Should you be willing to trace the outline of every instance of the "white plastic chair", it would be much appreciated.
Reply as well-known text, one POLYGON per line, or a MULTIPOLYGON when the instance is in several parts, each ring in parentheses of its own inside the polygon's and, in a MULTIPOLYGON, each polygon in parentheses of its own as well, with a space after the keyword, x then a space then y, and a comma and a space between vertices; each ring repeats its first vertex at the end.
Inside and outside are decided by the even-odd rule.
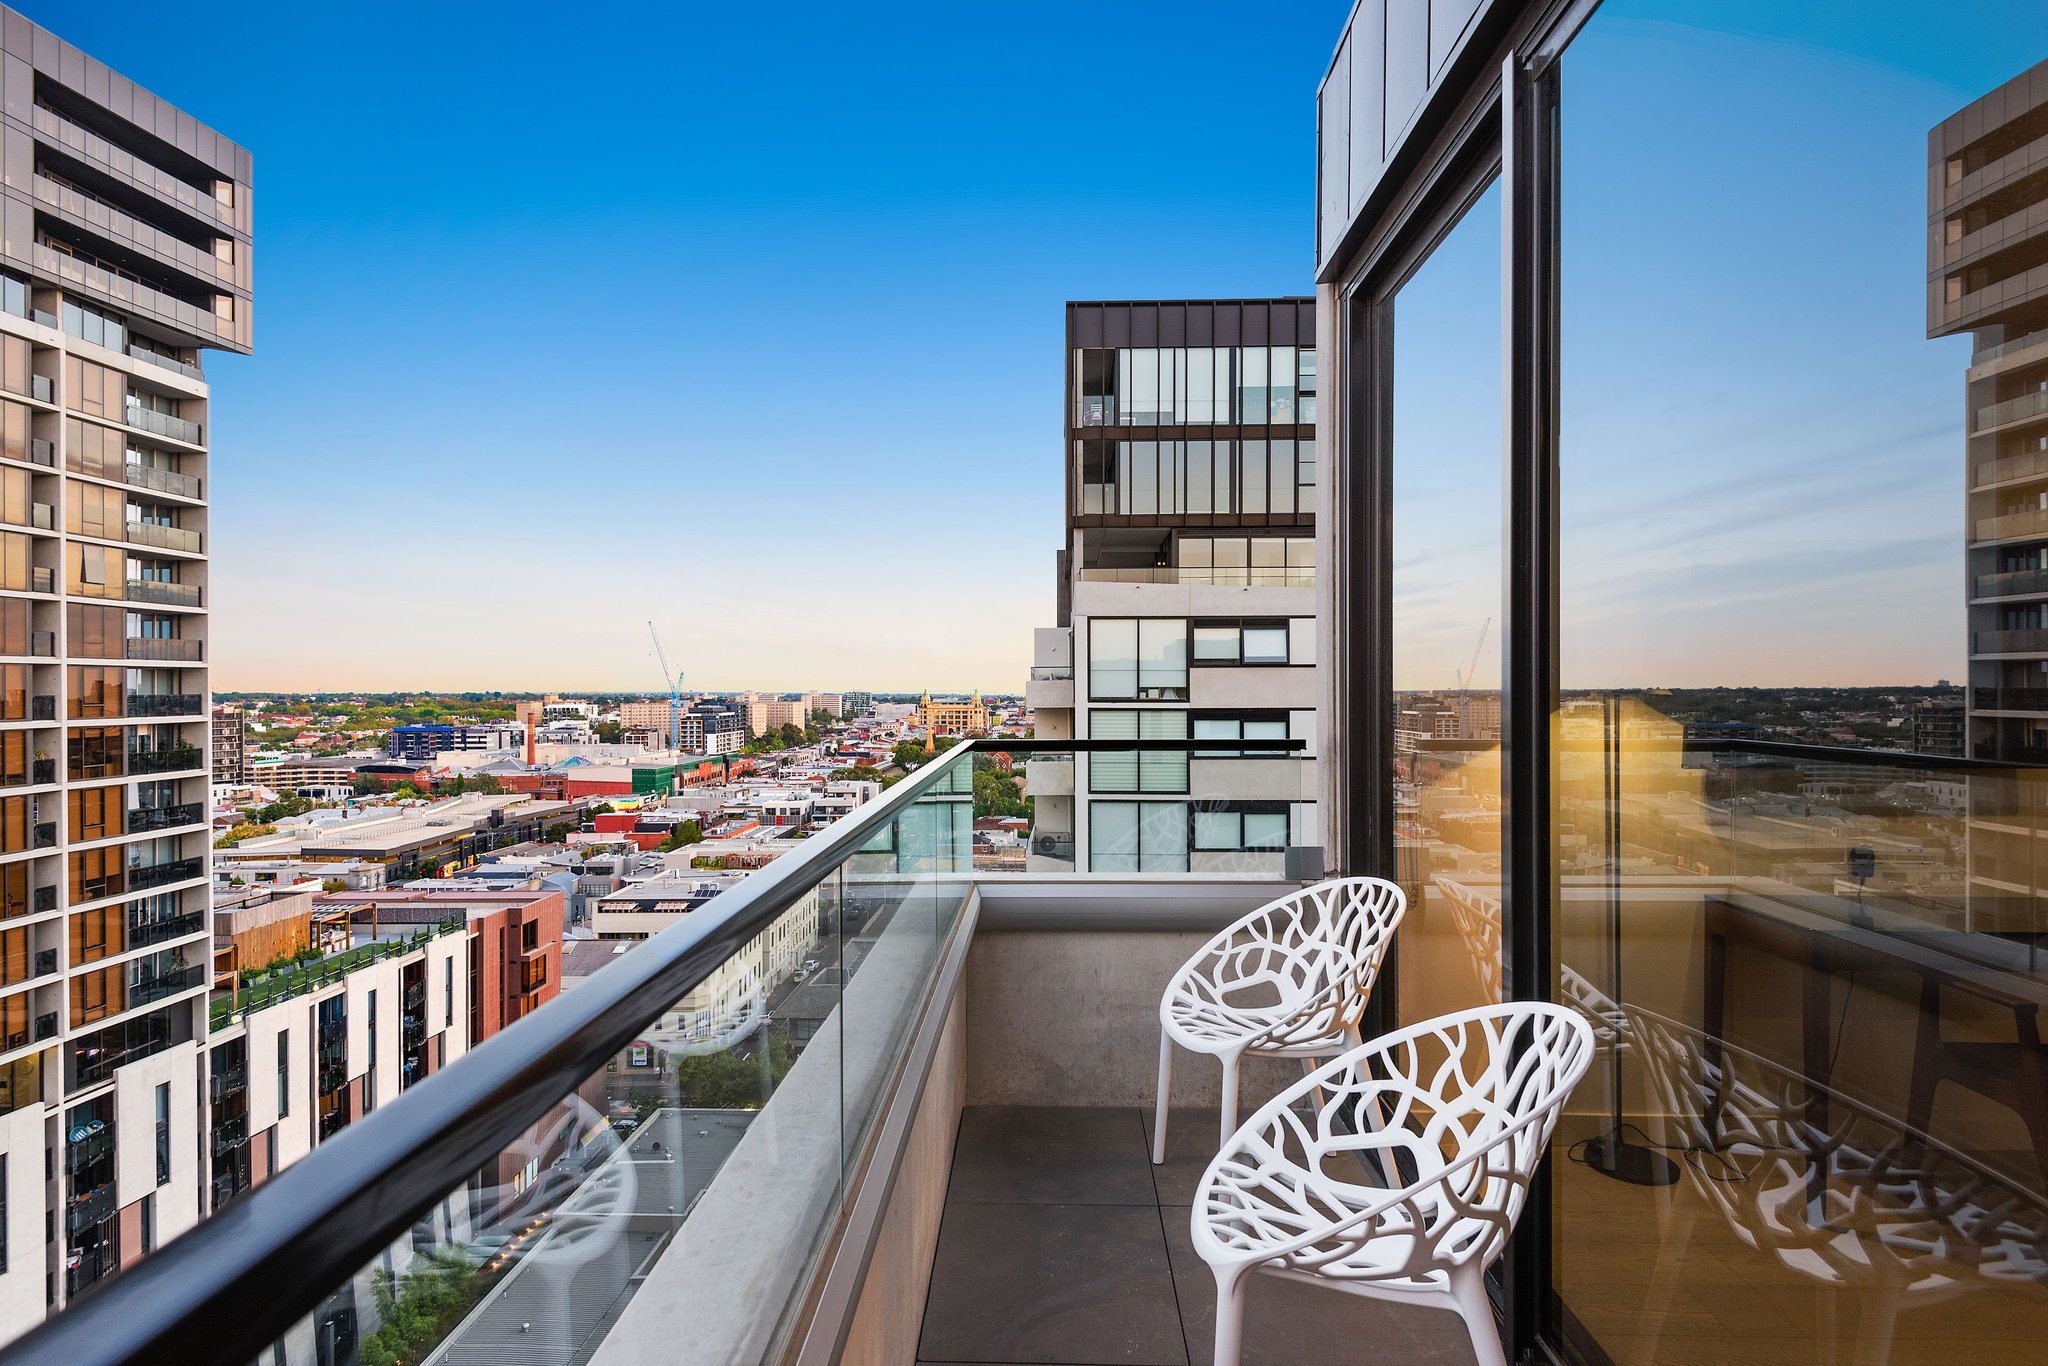
POLYGON ((1203 1176, 1191 1219, 1193 1245, 1217 1279, 1215 1364, 1237 1366, 1247 1277, 1254 1272, 1301 1280, 1372 1298, 1449 1307, 1464 1319, 1479 1366, 1506 1366, 1484 1284, 1484 1271, 1503 1251, 1564 1102, 1592 1061, 1595 1031, 1577 1011, 1549 1003, 1520 1002, 1481 1007, 1435 1018, 1373 1040, 1318 1069, 1261 1108, 1220 1152, 1203 1176), (1311 1108, 1293 1108, 1314 1094, 1322 1098, 1311 1108))
POLYGON ((1244 1053, 1310 1059, 1330 1057, 1359 1044, 1358 1021, 1406 903, 1401 889, 1384 879, 1358 877, 1327 880, 1268 903, 1222 931, 1184 964, 1169 983, 1160 1001, 1161 1041, 1152 1161, 1163 1163, 1174 1045, 1219 1058, 1223 1069, 1220 1139, 1227 1142, 1237 1127, 1237 1073, 1244 1053))

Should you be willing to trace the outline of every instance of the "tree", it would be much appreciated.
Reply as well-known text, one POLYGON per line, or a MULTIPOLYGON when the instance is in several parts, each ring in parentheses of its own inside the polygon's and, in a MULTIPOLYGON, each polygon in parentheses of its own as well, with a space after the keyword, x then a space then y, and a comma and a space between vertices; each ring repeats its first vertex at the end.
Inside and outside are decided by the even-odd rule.
POLYGON ((977 769, 973 774, 974 814, 977 818, 992 817, 1018 818, 1029 816, 1030 809, 1015 779, 998 771, 977 769))
POLYGON ((589 814, 592 818, 602 815, 614 814, 616 809, 610 802, 601 802, 590 810, 589 814))
POLYGON ((598 721, 592 725, 593 736, 599 743, 610 744, 621 743, 624 731, 623 723, 616 721, 598 721))
POLYGON ((857 765, 836 769, 828 774, 828 781, 867 781, 880 783, 886 781, 878 769, 868 765, 857 765))
POLYGON ((467 790, 473 793, 489 795, 502 795, 505 790, 501 780, 494 775, 486 774, 469 775, 467 790))
POLYGON ((214 848, 230 848, 247 839, 276 833, 276 826, 272 824, 239 821, 214 840, 214 848))
POLYGON ((892 756, 895 763, 905 769, 912 769, 922 764, 926 758, 924 747, 919 742, 906 740, 897 742, 893 749, 892 756))
POLYGON ((331 877, 323 880, 322 885, 323 892, 330 893, 338 893, 348 889, 347 879, 340 877, 331 877))
MULTIPOLYGON (((764 1105, 762 1060, 758 1054, 747 1055, 730 1051, 685 1056, 676 1063, 676 1105, 684 1108, 757 1109, 764 1105)), ((767 1042, 769 1087, 779 1084, 794 1064, 794 1049, 786 1037, 771 1034, 767 1042)))
POLYGON ((384 779, 376 775, 364 773, 357 775, 353 788, 356 795, 363 796, 387 794, 390 790, 390 784, 384 779))
POLYGON ((661 852, 671 852, 677 849, 704 841, 699 822, 693 819, 686 819, 678 824, 669 836, 656 847, 661 852))
POLYGON ((573 831, 573 826, 566 822, 562 822, 548 827, 544 838, 551 843, 566 843, 573 831))
POLYGON ((793 723, 785 723, 774 733, 780 742, 780 747, 785 748, 794 747, 806 743, 807 738, 803 729, 793 723))

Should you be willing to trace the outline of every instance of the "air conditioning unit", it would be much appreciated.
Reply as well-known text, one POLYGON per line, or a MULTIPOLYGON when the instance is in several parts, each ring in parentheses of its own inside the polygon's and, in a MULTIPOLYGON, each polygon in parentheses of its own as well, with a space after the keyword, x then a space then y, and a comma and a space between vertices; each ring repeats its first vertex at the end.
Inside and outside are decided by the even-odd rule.
POLYGON ((1050 833, 1040 833, 1033 838, 1032 847, 1035 853, 1045 857, 1072 858, 1072 836, 1050 833))

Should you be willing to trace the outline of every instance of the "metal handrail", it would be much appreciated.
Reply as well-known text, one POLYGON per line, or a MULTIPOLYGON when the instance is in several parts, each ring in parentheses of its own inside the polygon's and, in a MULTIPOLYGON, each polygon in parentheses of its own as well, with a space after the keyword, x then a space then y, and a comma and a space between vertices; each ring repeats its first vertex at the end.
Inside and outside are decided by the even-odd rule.
POLYGON ((577 1088, 811 890, 874 833, 930 791, 977 747, 971 740, 949 750, 899 784, 620 958, 542 1010, 534 1011, 359 1121, 95 1292, 16 1341, 0 1359, 68 1366, 155 1366, 163 1361, 252 1360, 441 1199, 577 1088))

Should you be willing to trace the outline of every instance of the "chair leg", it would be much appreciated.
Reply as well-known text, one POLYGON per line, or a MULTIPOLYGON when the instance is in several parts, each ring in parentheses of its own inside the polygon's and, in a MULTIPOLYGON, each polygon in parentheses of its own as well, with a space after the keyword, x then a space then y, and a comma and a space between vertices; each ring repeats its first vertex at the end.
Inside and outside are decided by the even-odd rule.
POLYGON ((1485 1287, 1483 1268, 1472 1262, 1452 1270, 1449 1280, 1449 1289, 1457 1310, 1467 1329, 1477 1366, 1508 1366, 1485 1287))
POLYGON ((1166 1144, 1166 1131, 1172 1070, 1172 1040, 1163 1025, 1161 1030, 1155 1122, 1151 1159, 1154 1165, 1162 1164, 1165 1158, 1166 1144))
POLYGON ((1239 1054, 1224 1054, 1220 1059, 1222 1065, 1221 1136, 1219 1147, 1226 1146, 1237 1129, 1238 1095, 1237 1075, 1239 1054))
MULTIPOLYGON (((1310 1055, 1300 1059, 1305 1077, 1313 1074, 1324 1060, 1310 1055)), ((1327 1106, 1327 1098, 1324 1088, 1318 1083, 1313 1089, 1318 1113, 1327 1106)))
POLYGON ((1213 1366, 1239 1366, 1245 1297, 1245 1275, 1242 1268, 1227 1269, 1213 1268, 1217 1282, 1217 1305, 1215 1319, 1213 1366))

